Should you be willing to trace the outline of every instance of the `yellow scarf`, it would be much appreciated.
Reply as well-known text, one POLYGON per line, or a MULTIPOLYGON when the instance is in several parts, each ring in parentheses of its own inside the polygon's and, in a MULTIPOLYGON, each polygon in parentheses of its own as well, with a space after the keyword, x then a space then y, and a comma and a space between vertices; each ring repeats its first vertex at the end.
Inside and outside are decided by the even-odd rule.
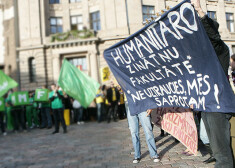
POLYGON ((116 93, 115 88, 112 88, 112 101, 116 101, 117 100, 116 95, 116 93))

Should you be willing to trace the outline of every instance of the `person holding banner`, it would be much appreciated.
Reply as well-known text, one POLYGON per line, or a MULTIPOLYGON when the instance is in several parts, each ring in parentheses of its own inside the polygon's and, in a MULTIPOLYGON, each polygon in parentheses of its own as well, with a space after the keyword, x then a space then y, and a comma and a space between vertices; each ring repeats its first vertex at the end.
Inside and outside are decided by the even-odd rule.
POLYGON ((71 115, 71 111, 72 107, 71 100, 70 96, 68 95, 63 91, 62 90, 63 94, 63 98, 64 97, 63 101, 64 107, 64 115, 65 123, 67 126, 70 125, 71 121, 70 122, 71 115))
POLYGON ((110 107, 110 103, 108 101, 107 96, 105 99, 105 110, 104 119, 107 120, 108 118, 108 114, 110 107))
POLYGON ((60 133, 59 132, 59 126, 61 122, 63 129, 63 133, 67 133, 67 129, 64 118, 64 112, 62 100, 63 99, 63 95, 62 91, 58 90, 58 87, 54 84, 52 84, 51 87, 52 91, 49 94, 49 98, 51 102, 51 107, 53 111, 54 120, 55 124, 55 130, 52 134, 60 133))
POLYGON ((14 93, 13 91, 13 93, 9 93, 8 98, 7 96, 6 104, 7 106, 11 106, 12 107, 11 109, 11 113, 13 121, 13 128, 14 132, 20 131, 19 130, 19 125, 21 125, 22 130, 26 131, 25 117, 24 106, 20 105, 14 105, 12 101, 12 97, 14 93))
POLYGON ((5 125, 4 121, 5 113, 5 101, 3 97, 0 97, 0 122, 1 130, 4 136, 8 135, 7 134, 5 130, 5 125))
POLYGON ((33 121, 33 124, 32 125, 37 128, 40 128, 39 115, 39 110, 38 105, 40 105, 36 102, 35 101, 35 94, 33 91, 33 98, 32 96, 33 101, 32 99, 33 103, 32 114, 33 121))
MULTIPOLYGON (((203 119, 208 136, 213 154, 216 160, 215 168, 232 168, 234 167, 233 162, 232 152, 230 144, 230 125, 229 120, 232 116, 229 114, 224 113, 220 112, 202 112, 202 119, 203 119)), ((193 5, 199 16, 211 43, 214 49, 226 76, 228 74, 229 60, 229 50, 225 43, 221 40, 220 35, 218 30, 219 26, 219 24, 215 21, 209 18, 204 12, 201 7, 200 0, 191 0, 191 4, 193 5)))
POLYGON ((78 125, 83 124, 85 123, 82 121, 83 117, 83 113, 84 109, 83 108, 79 102, 79 100, 78 102, 75 98, 73 101, 73 105, 74 119, 74 123, 75 121, 78 125))
POLYGON ((120 102, 118 106, 118 113, 119 119, 125 119, 126 118, 126 114, 124 100, 124 93, 120 86, 118 86, 118 88, 120 95, 120 102))
POLYGON ((37 127, 32 123, 33 109, 34 107, 33 106, 34 100, 33 95, 33 91, 30 91, 29 94, 29 102, 30 104, 26 106, 26 119, 28 128, 32 129, 33 128, 35 127, 33 126, 37 127))
POLYGON ((102 120, 102 114, 104 114, 104 102, 105 98, 104 91, 105 85, 102 86, 101 85, 96 94, 97 113, 97 121, 99 124, 102 120))
POLYGON ((127 114, 128 125, 131 133, 132 141, 135 153, 133 163, 135 164, 140 162, 141 156, 140 144, 139 129, 139 122, 141 122, 142 127, 143 127, 146 139, 146 143, 147 143, 151 159, 153 159, 153 162, 159 162, 160 160, 160 159, 157 153, 157 150, 153 133, 153 131, 150 119, 149 113, 143 112, 133 116, 130 114, 130 110, 128 106, 128 102, 126 98, 126 96, 124 96, 126 112, 127 114))
MULTIPOLYGON (((52 124, 51 113, 50 102, 48 101, 39 102, 41 103, 41 118, 42 120, 40 129, 41 128, 45 128, 47 125, 47 129, 51 129, 52 128, 52 124)), ((49 91, 45 85, 41 88, 47 90, 49 94, 49 91)))
MULTIPOLYGON (((235 54, 233 54, 230 58, 230 62, 229 75, 229 79, 231 87, 235 95, 235 75, 234 77, 235 73, 235 54)), ((231 119, 230 118, 231 127, 230 131, 231 135, 231 144, 233 152, 234 161, 235 163, 235 116, 234 113, 231 119)))
POLYGON ((33 91, 32 90, 29 94, 29 106, 28 104, 25 108, 26 110, 26 117, 28 125, 29 128, 31 129, 35 128, 39 128, 39 121, 38 112, 39 114, 38 105, 36 101, 35 103, 35 92, 33 91))
POLYGON ((108 124, 109 123, 111 119, 111 115, 112 116, 114 121, 118 120, 117 119, 118 105, 120 99, 120 95, 118 90, 115 86, 114 88, 114 84, 115 83, 111 82, 111 86, 107 91, 107 97, 110 107, 108 111, 107 120, 108 124))
POLYGON ((13 118, 11 112, 12 106, 11 106, 7 103, 8 97, 13 91, 14 90, 10 89, 7 94, 5 98, 5 102, 6 112, 6 118, 7 122, 6 120, 7 126, 7 130, 13 130, 14 129, 13 124, 14 126, 13 122, 13 118))

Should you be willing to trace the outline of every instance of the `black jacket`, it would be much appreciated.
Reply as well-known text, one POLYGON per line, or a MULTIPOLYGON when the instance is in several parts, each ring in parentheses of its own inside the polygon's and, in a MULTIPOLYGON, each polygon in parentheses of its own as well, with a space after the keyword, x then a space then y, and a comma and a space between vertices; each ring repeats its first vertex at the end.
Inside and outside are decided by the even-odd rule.
MULTIPOLYGON (((107 91, 107 98, 109 103, 112 103, 113 102, 112 99, 113 94, 112 89, 113 88, 109 88, 107 91)), ((115 88, 116 95, 117 101, 118 102, 120 98, 120 94, 117 88, 115 88)))
POLYGON ((230 59, 229 50, 227 46, 221 39, 219 32, 218 33, 219 24, 215 21, 211 19, 206 15, 201 19, 201 20, 207 34, 216 53, 222 67, 227 77, 228 74, 229 60, 230 59))

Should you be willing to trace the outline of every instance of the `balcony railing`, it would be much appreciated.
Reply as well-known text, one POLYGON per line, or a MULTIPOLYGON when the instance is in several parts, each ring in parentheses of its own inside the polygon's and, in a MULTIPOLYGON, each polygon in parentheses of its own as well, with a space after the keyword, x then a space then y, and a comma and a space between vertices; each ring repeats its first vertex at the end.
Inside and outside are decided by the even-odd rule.
POLYGON ((93 37, 95 37, 95 33, 94 31, 85 29, 86 30, 73 30, 63 33, 59 33, 51 35, 51 42, 62 41, 67 41, 79 39, 85 39, 93 37))

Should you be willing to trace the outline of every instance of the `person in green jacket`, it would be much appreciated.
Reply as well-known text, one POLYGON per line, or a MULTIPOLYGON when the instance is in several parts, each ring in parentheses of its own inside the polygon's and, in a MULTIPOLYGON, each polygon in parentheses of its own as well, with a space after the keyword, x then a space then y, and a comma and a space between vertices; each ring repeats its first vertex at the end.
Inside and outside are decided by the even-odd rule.
POLYGON ((41 127, 38 125, 40 125, 39 120, 39 112, 38 103, 34 101, 34 98, 35 94, 33 91, 33 97, 32 95, 33 103, 32 113, 33 117, 33 123, 37 128, 41 127))
POLYGON ((63 92, 57 89, 59 88, 54 84, 52 84, 51 87, 52 91, 49 94, 49 98, 51 102, 51 107, 53 111, 54 120, 55 124, 55 130, 52 134, 60 133, 59 132, 59 124, 61 123, 65 134, 66 132, 67 134, 67 129, 64 118, 64 113, 63 96, 63 92))
POLYGON ((32 129, 32 128, 39 127, 38 111, 37 107, 37 103, 35 102, 34 101, 34 92, 32 91, 30 91, 29 96, 29 100, 30 104, 26 106, 26 117, 28 125, 28 127, 32 129))
MULTIPOLYGON (((42 121, 41 123, 41 127, 40 127, 41 129, 46 128, 46 125, 48 129, 52 128, 52 124, 51 113, 50 115, 51 109, 50 102, 41 102, 41 117, 42 121)), ((46 86, 43 86, 42 89, 47 89, 46 86)))
POLYGON ((9 90, 5 99, 6 114, 6 121, 7 125, 6 123, 7 130, 13 131, 12 130, 14 129, 13 124, 13 117, 12 119, 11 111, 12 107, 7 103, 8 99, 8 95, 13 92, 11 88, 10 92, 9 90))
POLYGON ((28 128, 32 128, 31 129, 33 128, 32 123, 32 116, 33 102, 32 93, 33 95, 32 91, 30 92, 29 93, 29 102, 30 104, 26 106, 26 117, 28 128))
POLYGON ((1 130, 4 136, 8 134, 6 132, 5 129, 5 125, 4 121, 5 113, 5 102, 4 97, 0 97, 0 122, 1 130))
POLYGON ((7 106, 10 106, 11 108, 11 114, 13 122, 13 129, 15 132, 19 131, 19 127, 20 125, 22 129, 26 131, 25 117, 24 112, 24 108, 21 106, 14 106, 12 103, 11 96, 12 98, 12 92, 10 92, 7 98, 7 103, 6 101, 7 106))

